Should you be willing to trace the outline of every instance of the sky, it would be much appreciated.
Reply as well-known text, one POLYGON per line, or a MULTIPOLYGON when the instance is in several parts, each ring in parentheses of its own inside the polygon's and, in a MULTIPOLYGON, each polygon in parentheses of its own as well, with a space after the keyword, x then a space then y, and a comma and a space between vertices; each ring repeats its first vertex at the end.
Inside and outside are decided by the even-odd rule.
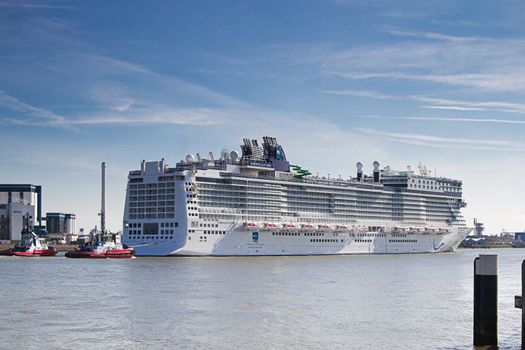
POLYGON ((355 176, 355 162, 363 162, 365 172, 371 172, 373 160, 403 171, 410 164, 415 171, 420 161, 436 175, 463 180, 466 222, 471 226, 474 216, 486 225, 487 233, 525 230, 524 177, 525 179, 525 1, 391 1, 387 0, 235 1, 134 1, 0 0, 0 183, 31 183, 43 186, 43 211, 76 213, 78 226, 89 230, 97 224, 100 207, 100 162, 107 163, 107 225, 114 231, 121 229, 128 170, 139 169, 141 160, 165 160, 172 166, 190 153, 220 153, 220 149, 238 150, 243 137, 276 136, 292 163, 324 176, 355 176))

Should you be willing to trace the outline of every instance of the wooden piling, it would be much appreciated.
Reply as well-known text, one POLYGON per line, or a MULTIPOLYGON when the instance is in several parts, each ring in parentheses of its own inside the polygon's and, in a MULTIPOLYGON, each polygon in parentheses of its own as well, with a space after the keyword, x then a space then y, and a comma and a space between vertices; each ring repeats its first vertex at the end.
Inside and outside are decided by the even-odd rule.
POLYGON ((497 312, 498 314, 497 299, 498 295, 497 288, 497 266, 498 262, 497 255, 481 255, 475 259, 474 264, 474 337, 473 341, 475 347, 481 347, 485 349, 497 349, 497 312))
POLYGON ((523 260, 521 264, 521 306, 521 350, 525 350, 525 313, 523 305, 523 296, 525 296, 525 260, 523 260))

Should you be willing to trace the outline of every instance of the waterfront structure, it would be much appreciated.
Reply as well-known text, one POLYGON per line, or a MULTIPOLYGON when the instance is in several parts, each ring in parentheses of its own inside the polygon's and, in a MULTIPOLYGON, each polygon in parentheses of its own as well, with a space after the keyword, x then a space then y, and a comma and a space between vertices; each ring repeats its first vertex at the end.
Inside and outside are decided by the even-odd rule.
POLYGON ((136 255, 303 255, 381 253, 425 253, 454 251, 472 229, 466 226, 461 210, 466 204, 462 198, 462 181, 433 176, 420 164, 418 175, 413 170, 397 171, 374 162, 372 176, 365 176, 362 163, 357 163, 357 176, 348 180, 311 176, 310 172, 288 162, 283 149, 273 137, 265 137, 261 147, 256 140, 245 139, 241 147, 242 153, 223 151, 216 161, 211 151, 207 159, 191 154, 173 167, 169 167, 164 160, 148 162, 142 161, 140 170, 129 171, 124 216, 124 243, 135 248, 136 255))
POLYGON ((525 243, 525 232, 514 232, 514 239, 525 243))
POLYGON ((105 229, 105 170, 106 166, 104 161, 101 166, 101 210, 99 214, 100 218, 101 230, 97 232, 96 228, 93 236, 93 240, 88 243, 82 243, 73 251, 68 251, 64 257, 71 258, 105 259, 111 258, 130 259, 133 257, 134 250, 122 245, 120 233, 112 234, 105 229))
POLYGON ((0 184, 0 240, 14 240, 18 241, 22 239, 22 231, 25 227, 30 230, 34 229, 38 232, 43 228, 41 211, 42 205, 42 191, 41 186, 26 184, 0 184))
POLYGON ((69 213, 62 213, 55 212, 51 213, 46 213, 46 226, 47 238, 66 242, 68 236, 69 237, 76 236, 76 218, 75 214, 69 213))

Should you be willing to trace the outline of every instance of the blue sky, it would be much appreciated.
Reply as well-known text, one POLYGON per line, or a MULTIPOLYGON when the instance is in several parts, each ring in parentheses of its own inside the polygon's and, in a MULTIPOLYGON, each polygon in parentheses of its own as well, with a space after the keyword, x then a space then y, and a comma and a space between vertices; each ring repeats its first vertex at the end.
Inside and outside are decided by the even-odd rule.
POLYGON ((524 190, 520 180, 525 177, 525 17, 524 1, 382 1, 370 0, 264 1, 63 1, 0 1, 0 132, 3 150, 0 154, 0 183, 31 183, 44 185, 44 210, 76 212, 79 227, 91 228, 97 223, 99 206, 99 162, 108 162, 108 224, 114 231, 121 227, 127 171, 138 168, 140 160, 166 159, 171 166, 190 153, 238 149, 242 137, 277 136, 290 160, 315 173, 334 176, 355 175, 355 163, 360 160, 370 172, 372 160, 399 169, 421 162, 438 175, 463 179, 467 221, 477 216, 493 232, 525 229, 524 190))

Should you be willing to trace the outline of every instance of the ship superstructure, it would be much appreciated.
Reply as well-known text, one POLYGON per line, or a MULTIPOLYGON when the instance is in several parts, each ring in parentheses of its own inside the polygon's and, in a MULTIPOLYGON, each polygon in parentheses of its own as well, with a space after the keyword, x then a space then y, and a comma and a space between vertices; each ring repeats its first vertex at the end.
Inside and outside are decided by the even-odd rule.
POLYGON ((170 168, 165 161, 141 162, 141 169, 129 172, 124 218, 124 243, 135 248, 136 255, 166 256, 171 255, 303 255, 381 253, 424 253, 453 251, 472 229, 466 226, 460 210, 466 205, 462 198, 462 181, 432 176, 420 165, 420 175, 411 170, 395 171, 374 161, 372 175, 365 176, 362 163, 357 163, 357 176, 346 180, 313 176, 309 172, 288 162, 282 146, 273 137, 264 137, 262 145, 256 140, 244 139, 240 152, 223 150, 218 160, 210 153, 206 159, 197 154, 188 154, 185 160, 170 168))

